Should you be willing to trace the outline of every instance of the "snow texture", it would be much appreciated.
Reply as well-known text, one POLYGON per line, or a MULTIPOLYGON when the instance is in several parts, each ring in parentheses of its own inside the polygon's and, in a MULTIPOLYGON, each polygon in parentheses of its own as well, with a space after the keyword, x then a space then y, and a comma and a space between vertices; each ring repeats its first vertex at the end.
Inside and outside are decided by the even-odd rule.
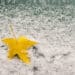
POLYGON ((2 9, 0 9, 0 37, 1 39, 5 37, 13 37, 10 31, 9 25, 12 23, 13 25, 14 31, 17 37, 23 35, 28 37, 29 38, 39 42, 40 43, 36 45, 28 50, 29 51, 29 55, 31 59, 31 64, 28 65, 24 63, 21 61, 16 57, 14 59, 10 60, 8 60, 7 56, 8 48, 1 40, 0 43, 0 75, 75 75, 75 9, 74 9, 75 7, 71 5, 70 6, 68 5, 65 7, 53 7, 53 6, 47 9, 41 9, 39 6, 36 10, 31 8, 27 9, 20 9, 24 7, 21 4, 19 7, 13 8, 11 10, 9 5, 9 9, 2 7, 2 9))

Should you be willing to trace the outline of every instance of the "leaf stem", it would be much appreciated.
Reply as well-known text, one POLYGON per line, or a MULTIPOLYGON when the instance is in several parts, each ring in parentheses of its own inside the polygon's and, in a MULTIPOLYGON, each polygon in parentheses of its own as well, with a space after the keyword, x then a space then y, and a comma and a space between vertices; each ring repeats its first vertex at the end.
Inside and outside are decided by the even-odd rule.
POLYGON ((15 39, 16 39, 16 36, 14 32, 13 25, 11 24, 9 25, 10 31, 15 39))

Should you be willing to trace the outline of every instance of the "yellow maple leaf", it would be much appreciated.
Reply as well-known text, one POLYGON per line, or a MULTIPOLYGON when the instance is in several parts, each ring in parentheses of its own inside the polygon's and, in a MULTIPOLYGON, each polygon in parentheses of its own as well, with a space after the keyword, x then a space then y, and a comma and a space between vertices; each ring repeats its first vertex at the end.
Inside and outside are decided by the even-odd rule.
POLYGON ((24 62, 28 64, 29 62, 30 64, 30 59, 28 55, 27 49, 28 49, 34 45, 38 43, 37 42, 30 40, 23 36, 18 37, 20 38, 5 38, 1 40, 9 47, 8 53, 8 57, 11 59, 16 55, 18 55, 20 59, 24 62))

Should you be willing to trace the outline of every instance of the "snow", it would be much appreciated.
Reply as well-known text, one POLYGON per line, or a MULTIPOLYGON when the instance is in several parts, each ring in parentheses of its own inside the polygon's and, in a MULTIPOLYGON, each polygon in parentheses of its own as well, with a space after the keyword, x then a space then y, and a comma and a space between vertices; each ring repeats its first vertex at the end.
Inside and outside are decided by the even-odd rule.
POLYGON ((0 75, 61 75, 75 75, 75 33, 75 16, 74 12, 75 12, 74 6, 66 6, 64 9, 60 8, 51 7, 48 11, 44 10, 43 10, 40 8, 42 12, 41 13, 39 12, 38 14, 39 9, 35 10, 30 8, 28 10, 26 9, 22 10, 17 7, 14 9, 9 10, 5 8, 1 9, 0 18, 0 37, 1 39, 5 37, 13 37, 9 29, 9 24, 12 23, 13 25, 14 31, 17 37, 23 35, 27 36, 29 38, 39 42, 37 45, 29 49, 29 53, 31 60, 31 64, 26 64, 21 61, 16 57, 11 60, 8 60, 7 55, 8 50, 7 46, 2 43, 2 41, 0 41, 0 75), (35 14, 36 11, 36 16, 35 14), (3 11, 4 9, 4 13, 3 11))

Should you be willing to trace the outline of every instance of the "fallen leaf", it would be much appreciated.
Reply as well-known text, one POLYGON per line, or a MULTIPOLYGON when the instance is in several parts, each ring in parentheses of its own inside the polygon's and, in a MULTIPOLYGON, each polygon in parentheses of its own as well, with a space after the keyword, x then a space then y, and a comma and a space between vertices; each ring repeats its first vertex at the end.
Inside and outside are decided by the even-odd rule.
POLYGON ((28 49, 36 44, 37 44, 37 42, 30 40, 27 38, 23 36, 18 37, 20 38, 5 38, 1 40, 9 47, 8 54, 8 58, 12 59, 15 55, 19 55, 17 56, 24 62, 28 64, 29 62, 30 64, 30 59, 28 55, 28 50, 27 52, 28 49))

